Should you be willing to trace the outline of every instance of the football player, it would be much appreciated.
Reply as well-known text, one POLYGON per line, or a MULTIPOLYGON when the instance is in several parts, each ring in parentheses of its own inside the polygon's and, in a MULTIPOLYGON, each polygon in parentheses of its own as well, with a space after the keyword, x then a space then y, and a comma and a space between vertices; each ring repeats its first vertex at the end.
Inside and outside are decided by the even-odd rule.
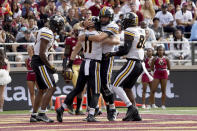
POLYGON ((142 73, 143 69, 142 65, 142 61, 144 58, 145 37, 145 30, 141 29, 137 27, 138 23, 138 18, 136 14, 132 12, 130 12, 125 14, 125 18, 123 19, 124 33, 124 45, 119 47, 119 49, 117 52, 109 53, 110 56, 122 56, 126 55, 127 62, 119 71, 115 76, 115 78, 111 86, 112 90, 124 101, 128 108, 126 115, 123 119, 123 121, 140 121, 142 120, 138 112, 137 108, 133 105, 132 105, 131 101, 133 101, 132 91, 131 89, 136 82, 138 77, 142 73), (123 90, 121 88, 122 86, 123 90))
POLYGON ((36 79, 39 89, 34 103, 33 112, 30 118, 30 122, 44 121, 45 122, 54 122, 54 121, 46 116, 45 111, 46 113, 46 108, 50 102, 51 98, 54 93, 56 89, 56 87, 53 75, 56 71, 55 67, 52 66, 47 59, 47 55, 48 51, 53 46, 54 40, 54 32, 59 33, 59 31, 63 28, 64 24, 64 19, 62 16, 58 15, 52 15, 49 21, 49 27, 44 27, 42 28, 38 31, 36 41, 34 47, 34 56, 33 54, 31 65, 33 70, 36 74, 36 79), (41 102, 42 102, 40 113, 38 115, 37 112, 39 107, 41 102))
MULTIPOLYGON (((87 82, 87 87, 91 92, 90 91, 91 96, 89 97, 90 99, 90 104, 89 106, 90 108, 87 119, 88 122, 95 122, 97 121, 94 116, 95 112, 95 109, 98 103, 98 101, 100 94, 100 88, 101 84, 100 75, 100 65, 102 57, 102 43, 98 42, 94 42, 87 39, 84 40, 86 41, 78 41, 78 42, 74 50, 71 55, 71 57, 69 63, 67 67, 67 70, 72 70, 73 61, 75 60, 76 56, 81 49, 83 48, 84 56, 84 58, 80 67, 80 70, 79 75, 77 81, 76 88, 68 94, 64 102, 60 108, 56 110, 57 118, 58 122, 62 122, 63 114, 65 108, 70 108, 73 102, 74 97, 83 91, 84 87, 87 82)), ((99 35, 98 31, 95 30, 95 26, 93 25, 88 27, 87 27, 85 32, 81 35, 85 34, 86 35, 99 35)), ((90 19, 94 24, 96 20, 96 17, 94 17, 90 19)))
POLYGON ((107 117, 109 121, 114 121, 116 118, 117 114, 114 103, 114 98, 113 93, 109 87, 111 79, 113 64, 114 58, 113 56, 109 57, 106 57, 106 54, 113 52, 114 46, 114 45, 118 45, 120 42, 120 38, 118 37, 119 31, 119 27, 113 20, 114 14, 113 10, 109 7, 103 7, 100 11, 99 15, 101 30, 102 32, 98 35, 94 35, 88 36, 88 35, 79 37, 82 40, 86 39, 85 38, 91 41, 102 42, 103 44, 103 48, 101 66, 101 92, 106 103, 107 107, 107 117), (112 42, 112 38, 114 39, 112 42))

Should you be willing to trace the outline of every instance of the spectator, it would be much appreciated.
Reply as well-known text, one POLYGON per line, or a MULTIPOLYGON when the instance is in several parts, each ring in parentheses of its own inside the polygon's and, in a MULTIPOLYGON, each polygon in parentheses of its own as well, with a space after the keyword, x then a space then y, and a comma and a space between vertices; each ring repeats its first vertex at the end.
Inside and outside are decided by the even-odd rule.
POLYGON ((144 44, 148 47, 154 48, 152 47, 154 47, 154 43, 152 42, 156 41, 156 38, 154 32, 151 28, 150 29, 145 21, 142 21, 140 25, 142 29, 144 29, 146 33, 146 44, 144 44))
POLYGON ((114 20, 115 22, 119 20, 120 19, 120 15, 124 15, 123 14, 120 10, 120 5, 115 5, 113 6, 114 14, 114 20))
MULTIPOLYGON (((11 16, 7 16, 9 17, 5 17, 3 24, 3 29, 5 32, 6 36, 5 43, 11 43, 15 42, 16 39, 15 38, 17 34, 17 29, 13 27, 12 26, 12 22, 13 20, 11 16)), ((10 51, 11 53, 12 49, 12 46, 6 46, 6 51, 10 51)))
POLYGON ((192 24, 193 24, 193 20, 191 11, 188 11, 187 8, 188 3, 187 5, 187 3, 183 3, 182 7, 183 5, 182 9, 176 12, 175 16, 177 27, 177 29, 180 29, 183 33, 188 32, 192 31, 191 30, 192 24))
POLYGON ((162 9, 162 11, 157 12, 156 16, 155 17, 159 18, 160 22, 160 26, 162 26, 164 30, 164 32, 173 33, 175 29, 174 30, 173 23, 174 19, 171 13, 167 11, 167 7, 169 7, 165 4, 163 4, 162 7, 161 11, 162 9))
POLYGON ((76 6, 75 9, 75 18, 76 18, 80 19, 82 16, 82 12, 85 8, 84 9, 85 1, 86 0, 76 0, 74 1, 76 6))
POLYGON ((48 15, 46 13, 45 8, 46 7, 42 6, 40 8, 40 16, 39 14, 40 20, 38 20, 37 24, 39 29, 43 27, 44 27, 44 25, 47 21, 48 15))
POLYGON ((101 4, 101 0, 95 0, 95 4, 88 9, 91 10, 92 14, 92 16, 98 16, 101 8, 103 7, 101 4))
POLYGON ((18 3, 14 2, 12 2, 11 5, 11 9, 13 13, 13 18, 16 19, 20 17, 21 17, 22 13, 21 9, 20 8, 18 3))
POLYGON ((86 7, 84 8, 88 8, 87 9, 94 5, 96 3, 94 1, 96 0, 87 0, 87 1, 84 6, 86 7))
MULTIPOLYGON (((31 31, 29 30, 27 30, 23 33, 26 33, 23 35, 25 36, 20 39, 16 41, 19 43, 31 43, 35 41, 35 38, 33 37, 31 37, 31 31)), ((13 49, 14 52, 27 52, 27 45, 15 45, 13 49)), ((19 62, 24 61, 24 56, 20 54, 19 54, 17 55, 16 56, 16 61, 19 62)), ((17 64, 17 67, 21 67, 23 65, 21 64, 17 64)))
POLYGON ((28 17, 33 15, 34 14, 34 10, 31 5, 32 4, 31 0, 25 0, 24 3, 24 7, 22 9, 22 17, 24 18, 28 18, 28 17))
MULTIPOLYGON (((71 35, 72 33, 72 29, 71 25, 67 22, 66 21, 64 28, 61 30, 59 36, 60 34, 60 42, 64 42, 66 38, 67 37, 71 35)), ((60 46, 61 46, 61 45, 60 44, 60 46)), ((63 47, 64 47, 64 46, 63 45, 63 47)))
POLYGON ((125 4, 121 7, 120 11, 124 14, 126 14, 126 13, 131 11, 130 4, 134 2, 136 5, 136 10, 139 10, 140 4, 139 0, 127 0, 123 3, 125 4))
POLYGON ((36 21, 35 22, 34 18, 30 18, 28 21, 29 25, 29 30, 33 33, 35 33, 38 29, 36 21))
POLYGON ((146 40, 149 41, 156 41, 156 38, 154 32, 151 28, 149 28, 146 21, 142 21, 141 23, 141 27, 143 30, 144 28, 147 34, 146 37, 147 37, 146 40))
POLYGON ((190 40, 193 41, 197 41, 197 22, 195 22, 192 27, 191 32, 190 40))
POLYGON ((86 20, 90 18, 92 15, 92 14, 91 10, 87 10, 86 13, 85 18, 86 20))
POLYGON ((160 23, 159 17, 158 19, 157 17, 153 19, 153 26, 152 24, 151 28, 154 32, 156 39, 157 40, 162 40, 164 36, 163 27, 159 26, 159 21, 160 23))
POLYGON ((145 2, 142 6, 141 11, 144 17, 144 19, 147 23, 148 25, 151 24, 152 26, 153 22, 152 21, 155 16, 155 11, 153 7, 152 2, 149 1, 151 0, 145 0, 145 2))
MULTIPOLYGON (((172 40, 170 41, 173 41, 178 42, 176 41, 185 42, 183 43, 171 43, 170 46, 170 50, 174 51, 173 52, 172 51, 169 57, 172 59, 177 60, 184 60, 189 59, 191 58, 190 45, 187 39, 185 38, 184 37, 181 30, 177 29, 174 33, 174 36, 172 40), (175 52, 175 51, 179 51, 180 52, 175 52)), ((183 62, 182 64, 184 64, 183 62)))
POLYGON ((56 12, 55 0, 49 0, 47 6, 45 8, 46 14, 49 16, 51 16, 57 13, 56 12))
POLYGON ((135 2, 134 2, 130 4, 131 12, 133 12, 137 14, 138 18, 138 24, 139 26, 141 22, 144 21, 144 17, 142 13, 141 12, 136 10, 137 6, 135 2))
POLYGON ((173 4, 171 2, 170 4, 169 2, 167 11, 170 12, 174 17, 175 13, 175 9, 173 4))
POLYGON ((68 12, 68 8, 69 9, 72 7, 68 4, 68 0, 61 0, 61 4, 58 8, 57 10, 60 12, 62 12, 60 13, 64 16, 66 16, 68 12))
POLYGON ((74 24, 78 23, 78 21, 75 17, 74 19, 75 11, 75 9, 71 8, 68 10, 68 14, 66 18, 67 21, 73 28, 74 24))
POLYGON ((2 28, 1 26, 0 29, 0 43, 5 43, 6 35, 3 29, 2 28))

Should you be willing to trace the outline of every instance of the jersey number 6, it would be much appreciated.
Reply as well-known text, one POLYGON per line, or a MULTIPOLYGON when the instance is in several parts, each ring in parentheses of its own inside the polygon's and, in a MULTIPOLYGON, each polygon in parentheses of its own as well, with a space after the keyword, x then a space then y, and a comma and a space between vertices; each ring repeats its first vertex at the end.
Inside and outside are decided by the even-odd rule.
POLYGON ((86 53, 87 51, 88 50, 88 53, 91 53, 92 52, 92 41, 85 41, 85 49, 84 52, 86 53), (89 50, 88 49, 89 49, 89 50))
POLYGON ((139 41, 137 45, 137 48, 145 48, 145 39, 144 35, 140 35, 140 37, 139 41))

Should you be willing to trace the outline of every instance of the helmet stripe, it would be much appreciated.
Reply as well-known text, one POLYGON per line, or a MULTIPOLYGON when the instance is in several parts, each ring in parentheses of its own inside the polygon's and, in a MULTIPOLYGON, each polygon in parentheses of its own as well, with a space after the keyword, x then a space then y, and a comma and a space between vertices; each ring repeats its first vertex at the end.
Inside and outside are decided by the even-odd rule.
POLYGON ((106 7, 103 7, 102 12, 103 17, 105 15, 106 7))

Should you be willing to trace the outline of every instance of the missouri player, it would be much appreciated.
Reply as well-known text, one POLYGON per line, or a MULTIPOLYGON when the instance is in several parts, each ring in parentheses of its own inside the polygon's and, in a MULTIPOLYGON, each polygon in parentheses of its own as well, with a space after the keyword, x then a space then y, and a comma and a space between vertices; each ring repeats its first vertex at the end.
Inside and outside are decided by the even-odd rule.
MULTIPOLYGON (((103 48, 101 66, 101 92, 106 103, 107 107, 107 117, 109 121, 114 121, 116 118, 117 114, 114 103, 114 98, 113 93, 109 87, 111 80, 112 71, 114 58, 113 56, 109 57, 106 57, 106 54, 113 52, 114 46, 114 45, 118 45, 120 42, 120 38, 118 37, 119 31, 119 26, 114 22, 113 21, 114 14, 113 10, 109 7, 103 7, 100 11, 99 16, 101 29, 102 33, 98 35, 91 36, 87 36, 87 39, 91 41, 102 42, 103 44, 103 48)), ((82 39, 83 40, 85 39, 85 35, 82 39)))
POLYGON ((50 28, 46 27, 41 28, 38 32, 36 41, 34 47, 34 54, 32 58, 32 62, 31 65, 33 70, 36 74, 36 81, 38 85, 39 89, 34 103, 33 112, 30 118, 30 122, 44 121, 45 122, 54 122, 54 121, 46 116, 46 108, 50 102, 51 98, 54 93, 56 89, 55 81, 53 75, 56 71, 55 67, 52 66, 47 59, 47 55, 48 51, 53 46, 54 40, 54 32, 59 33, 59 31, 63 28, 64 24, 64 19, 62 16, 58 15, 54 15, 50 17, 49 23, 49 27, 50 28), (42 101, 41 109, 39 114, 37 114, 38 109, 40 105, 42 101))
MULTIPOLYGON (((100 93, 101 80, 100 79, 100 64, 102 57, 102 44, 98 42, 96 42, 90 41, 86 38, 84 42, 78 41, 78 42, 74 50, 71 55, 71 57, 69 63, 67 67, 68 69, 66 70, 70 70, 72 69, 73 61, 75 60, 76 56, 81 49, 83 48, 84 56, 84 58, 80 67, 80 70, 79 75, 77 81, 76 88, 68 94, 64 102, 60 108, 56 110, 57 118, 58 122, 62 122, 63 114, 65 108, 70 108, 73 102, 74 97, 76 96, 83 91, 86 83, 87 83, 87 89, 91 91, 90 96, 90 104, 89 106, 90 108, 87 119, 88 122, 94 122, 98 121, 94 117, 96 105, 97 106, 100 93)), ((98 31, 95 30, 95 26, 93 25, 88 27, 87 27, 85 32, 81 35, 85 34, 86 35, 99 35, 98 31)), ((96 21, 96 17, 92 17, 91 20, 94 24, 96 21)))
POLYGON ((143 69, 141 61, 144 59, 144 50, 145 44, 144 46, 145 38, 145 30, 141 29, 137 27, 138 23, 138 18, 136 14, 131 12, 125 14, 125 18, 123 19, 124 33, 124 44, 123 46, 119 46, 119 50, 116 52, 108 54, 108 55, 113 56, 121 56, 126 55, 127 62, 118 72, 115 76, 115 78, 111 86, 112 90, 124 101, 128 108, 126 115, 122 120, 125 121, 141 121, 141 118, 136 107, 130 102, 133 101, 132 93, 131 89, 136 82, 140 74, 142 73, 143 69), (122 86, 123 90, 121 88, 122 86))

